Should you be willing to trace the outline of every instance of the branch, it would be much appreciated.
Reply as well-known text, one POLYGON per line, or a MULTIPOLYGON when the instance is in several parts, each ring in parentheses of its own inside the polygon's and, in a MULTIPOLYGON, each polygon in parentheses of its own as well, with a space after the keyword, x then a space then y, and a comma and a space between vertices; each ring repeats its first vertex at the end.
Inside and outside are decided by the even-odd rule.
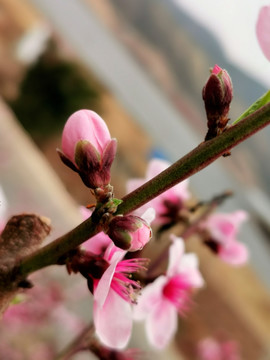
MULTIPOLYGON (((202 143, 193 150, 157 176, 123 198, 123 203, 118 206, 117 214, 126 214, 133 211, 178 183, 198 172, 203 169, 232 148, 264 127, 270 124, 270 102, 268 104, 246 117, 217 137, 202 143)), ((70 232, 62 236, 29 256, 25 257, 16 268, 13 276, 26 276, 30 273, 50 265, 59 263, 59 259, 69 252, 94 235, 99 231, 97 222, 93 223, 91 218, 85 221, 70 232)))

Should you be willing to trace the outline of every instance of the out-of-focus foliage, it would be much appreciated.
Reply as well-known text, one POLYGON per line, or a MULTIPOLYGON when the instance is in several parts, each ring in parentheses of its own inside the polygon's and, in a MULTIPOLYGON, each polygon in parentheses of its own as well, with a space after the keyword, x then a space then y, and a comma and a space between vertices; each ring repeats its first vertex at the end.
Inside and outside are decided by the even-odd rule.
POLYGON ((79 109, 88 108, 98 110, 99 89, 96 83, 84 69, 76 63, 65 59, 60 56, 54 43, 50 43, 47 49, 39 59, 30 67, 21 83, 19 95, 16 99, 9 103, 18 118, 27 131, 32 135, 36 142, 40 144, 49 136, 59 131, 71 113, 79 109))

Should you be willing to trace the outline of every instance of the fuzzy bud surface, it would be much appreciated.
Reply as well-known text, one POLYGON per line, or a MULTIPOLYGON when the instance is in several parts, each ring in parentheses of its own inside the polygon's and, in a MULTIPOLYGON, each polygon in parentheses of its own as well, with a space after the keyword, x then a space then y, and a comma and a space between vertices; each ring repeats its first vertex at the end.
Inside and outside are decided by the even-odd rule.
POLYGON ((110 169, 116 153, 116 140, 111 138, 108 128, 103 119, 93 111, 89 110, 79 110, 70 116, 65 125, 62 136, 62 152, 58 151, 62 161, 74 171, 78 172, 86 186, 93 189, 106 186, 110 181, 110 169))
POLYGON ((206 140, 213 138, 221 133, 225 128, 228 122, 228 114, 230 106, 233 96, 233 87, 231 79, 227 71, 221 68, 217 65, 215 65, 211 72, 210 76, 207 81, 203 89, 202 94, 203 99, 205 104, 205 108, 208 121, 208 132, 206 138, 206 140))
POLYGON ((108 235, 113 241, 116 246, 125 250, 132 251, 136 251, 142 249, 152 236, 150 227, 145 220, 137 216, 131 215, 126 216, 115 216, 111 221, 109 225, 109 229, 107 232, 108 235))

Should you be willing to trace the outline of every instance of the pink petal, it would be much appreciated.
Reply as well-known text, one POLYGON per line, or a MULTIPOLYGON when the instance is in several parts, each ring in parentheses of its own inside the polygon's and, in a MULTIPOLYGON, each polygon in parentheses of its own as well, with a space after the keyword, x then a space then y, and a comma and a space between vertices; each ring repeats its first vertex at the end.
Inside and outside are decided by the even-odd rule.
POLYGON ((263 6, 260 11, 259 13, 257 22, 256 27, 256 33, 259 44, 264 54, 269 61, 270 61, 270 5, 268 6, 263 6))
POLYGON ((62 140, 62 150, 65 155, 72 161, 74 161, 74 154, 76 143, 80 140, 88 140, 98 151, 101 154, 103 150, 111 139, 109 131, 106 124, 100 116, 94 112, 90 110, 79 110, 70 116, 66 123, 63 131, 62 140))
POLYGON ((172 188, 173 191, 177 197, 184 201, 190 198, 190 193, 188 189, 189 184, 189 180, 187 179, 186 179, 172 188))
POLYGON ((106 270, 99 281, 97 286, 94 292, 94 297, 96 305, 102 308, 107 298, 108 294, 110 290, 111 283, 115 272, 116 267, 118 263, 118 260, 115 260, 106 270))
POLYGON ((185 279, 189 282, 192 287, 201 287, 204 285, 204 281, 202 276, 198 268, 198 258, 196 254, 192 253, 184 254, 184 255, 178 267, 178 269, 179 273, 184 274, 185 274, 185 279))
POLYGON ((249 255, 247 247, 243 244, 239 242, 235 241, 231 241, 227 246, 222 246, 219 251, 218 256, 224 261, 232 265, 238 266, 243 265, 248 262, 249 255))
POLYGON ((149 163, 148 168, 146 174, 146 179, 149 180, 151 179, 163 171, 170 166, 170 163, 164 160, 158 159, 152 159, 149 163))
POLYGON ((116 293, 112 290, 110 290, 107 297, 103 307, 98 306, 101 304, 94 303, 94 321, 97 335, 104 344, 109 347, 120 349, 124 348, 127 344, 129 340, 131 334, 132 328, 132 310, 130 304, 123 299, 116 293))
POLYGON ((131 179, 127 181, 126 188, 127 186, 127 192, 129 193, 133 191, 139 187, 144 183, 147 181, 143 178, 134 178, 136 179, 131 179))
POLYGON ((98 255, 99 254, 103 253, 106 248, 112 243, 112 241, 105 233, 101 232, 99 233, 88 240, 82 244, 82 248, 93 253, 98 255))
POLYGON ((184 252, 184 243, 183 239, 175 236, 172 233, 170 237, 173 241, 169 249, 169 259, 167 273, 168 276, 172 276, 176 274, 178 271, 179 263, 180 265, 184 252))
POLYGON ((221 68, 216 64, 213 69, 212 72, 212 73, 217 75, 218 73, 219 75, 220 71, 222 71, 222 68, 221 68))
POLYGON ((211 215, 206 221, 203 225, 204 228, 208 228, 211 232, 212 236, 218 241, 225 244, 228 238, 233 239, 237 236, 238 230, 244 220, 245 221, 248 217, 248 215, 245 211, 240 210, 230 213, 219 213, 211 215))
POLYGON ((177 329, 177 312, 174 306, 170 302, 165 299, 163 299, 159 304, 154 307, 152 311, 149 315, 146 320, 146 332, 150 343, 155 347, 159 349, 163 348, 167 345, 174 335, 177 329))
POLYGON ((202 340, 201 340, 198 345, 198 351, 199 359, 202 360, 222 360, 223 358, 221 348, 219 343, 215 340, 211 338, 206 338, 202 340))
POLYGON ((147 209, 141 216, 141 218, 145 220, 149 225, 154 221, 156 214, 156 212, 154 208, 151 207, 147 209))
POLYGON ((150 284, 143 288, 141 295, 140 295, 137 300, 139 302, 135 305, 133 309, 134 319, 138 320, 142 320, 148 315, 150 311, 152 311, 153 307, 160 302, 163 296, 162 290, 168 279, 164 276, 159 276, 154 282, 150 284))

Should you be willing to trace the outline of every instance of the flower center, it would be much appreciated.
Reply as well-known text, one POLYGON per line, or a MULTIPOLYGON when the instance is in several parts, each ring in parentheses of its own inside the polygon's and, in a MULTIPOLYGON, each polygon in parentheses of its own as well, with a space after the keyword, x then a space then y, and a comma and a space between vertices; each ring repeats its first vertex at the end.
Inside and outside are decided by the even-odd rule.
POLYGON ((137 272, 141 270, 146 270, 146 266, 150 260, 143 258, 138 258, 136 259, 129 259, 120 261, 117 265, 111 284, 111 288, 121 296, 122 298, 130 303, 136 303, 137 296, 141 289, 140 283, 137 281, 132 279, 132 274, 137 272))
POLYGON ((184 275, 180 274, 175 276, 169 279, 169 280, 166 284, 163 289, 163 295, 176 307, 178 312, 181 314, 185 313, 188 309, 190 302, 190 285, 184 275))

